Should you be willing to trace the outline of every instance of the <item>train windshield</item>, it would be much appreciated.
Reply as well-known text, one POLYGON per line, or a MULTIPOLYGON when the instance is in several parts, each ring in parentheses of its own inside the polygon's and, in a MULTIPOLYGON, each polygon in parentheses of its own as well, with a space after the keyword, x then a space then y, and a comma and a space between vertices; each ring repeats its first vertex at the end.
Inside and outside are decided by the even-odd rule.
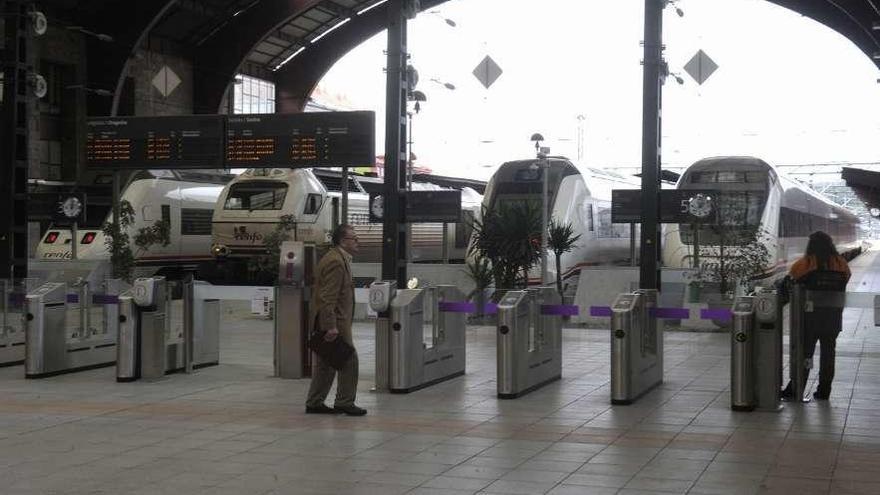
MULTIPOLYGON (((735 245, 748 242, 752 238, 756 228, 760 227, 767 196, 767 191, 720 191, 715 194, 715 205, 717 217, 716 225, 704 225, 699 227, 699 244, 704 245, 735 245)), ((686 244, 692 245, 694 241, 693 226, 689 224, 680 224, 681 240, 686 244)))
POLYGON ((246 181, 233 184, 230 188, 224 207, 227 210, 278 210, 282 209, 288 188, 287 184, 281 182, 267 181, 246 181))

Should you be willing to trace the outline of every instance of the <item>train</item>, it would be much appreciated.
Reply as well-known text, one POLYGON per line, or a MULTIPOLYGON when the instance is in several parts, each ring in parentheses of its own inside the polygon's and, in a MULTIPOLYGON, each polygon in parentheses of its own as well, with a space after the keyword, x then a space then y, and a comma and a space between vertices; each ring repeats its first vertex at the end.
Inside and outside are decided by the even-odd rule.
MULTIPOLYGON (((728 226, 758 227, 763 231, 764 241, 770 251, 771 261, 762 274, 757 277, 758 285, 769 285, 784 276, 791 264, 803 254, 809 236, 813 231, 821 230, 831 235, 842 255, 851 259, 863 249, 859 237, 859 219, 850 212, 800 183, 788 178, 762 159, 748 156, 721 156, 699 160, 684 171, 675 187, 681 190, 708 191, 719 209, 717 213, 719 222, 728 226)), ((711 227, 692 224, 670 224, 665 226, 663 253, 665 267, 692 268, 694 263, 694 234, 696 229, 698 246, 714 247, 721 243, 711 227)))
MULTIPOLYGON (((212 219, 212 241, 211 252, 218 261, 227 262, 241 261, 266 252, 264 238, 275 229, 283 215, 292 215, 296 224, 290 239, 317 245, 327 244, 331 230, 341 222, 341 176, 318 173, 311 169, 248 169, 226 185, 219 197, 212 219)), ((482 196, 470 187, 462 187, 462 222, 447 225, 447 246, 444 254, 443 243, 443 225, 438 223, 411 223, 410 238, 410 261, 415 262, 442 262, 445 254, 449 262, 463 262, 466 255, 474 218, 479 218, 482 196)), ((350 175, 348 179, 348 212, 347 223, 353 226, 359 238, 360 252, 354 257, 353 262, 380 262, 382 253, 382 223, 371 223, 368 211, 369 197, 357 176, 350 175)), ((413 190, 443 189, 433 184, 413 183, 413 190)))
MULTIPOLYGON (((565 294, 572 295, 576 289, 581 268, 587 266, 612 265, 631 265, 631 234, 638 236, 638 227, 628 224, 612 223, 611 208, 611 190, 616 189, 633 189, 639 187, 638 179, 632 176, 625 176, 610 170, 602 170, 590 167, 578 167, 565 157, 549 157, 545 159, 528 159, 504 162, 489 180, 483 201, 484 211, 491 211, 506 203, 529 202, 538 205, 542 203, 544 172, 546 166, 548 218, 563 224, 571 224, 575 235, 581 235, 574 248, 562 256, 561 269, 565 294)), ((555 254, 548 252, 548 284, 556 280, 555 254)), ((533 266, 528 273, 529 285, 541 284, 541 266, 533 266)))
MULTIPOLYGON (((140 228, 151 226, 158 220, 167 220, 170 224, 170 242, 167 246, 155 245, 146 250, 133 248, 135 261, 134 276, 164 275, 170 278, 177 278, 187 271, 194 271, 200 263, 210 260, 211 220, 217 200, 231 176, 223 173, 211 173, 155 170, 135 172, 120 198, 132 205, 134 212, 133 224, 127 229, 131 240, 140 228)), ((111 259, 101 227, 80 227, 77 231, 77 239, 73 239, 72 228, 53 226, 48 228, 41 238, 35 253, 35 259, 44 262, 67 261, 72 259, 72 243, 77 242, 77 261, 102 261, 111 259)), ((110 222, 112 213, 107 215, 106 222, 110 222)))

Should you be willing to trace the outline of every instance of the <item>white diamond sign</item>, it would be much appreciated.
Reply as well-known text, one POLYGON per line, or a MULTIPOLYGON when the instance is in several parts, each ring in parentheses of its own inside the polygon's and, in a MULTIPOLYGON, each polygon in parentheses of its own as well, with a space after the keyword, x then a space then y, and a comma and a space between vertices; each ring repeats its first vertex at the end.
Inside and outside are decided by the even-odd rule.
POLYGON ((152 80, 153 86, 165 97, 169 96, 178 86, 181 82, 181 80, 177 74, 166 65, 161 68, 152 80))
POLYGON ((493 59, 487 55, 473 70, 473 74, 484 86, 487 89, 493 84, 502 73, 502 70, 493 59))
POLYGON ((718 65, 706 54, 700 49, 683 68, 697 83, 702 85, 718 68, 718 65))

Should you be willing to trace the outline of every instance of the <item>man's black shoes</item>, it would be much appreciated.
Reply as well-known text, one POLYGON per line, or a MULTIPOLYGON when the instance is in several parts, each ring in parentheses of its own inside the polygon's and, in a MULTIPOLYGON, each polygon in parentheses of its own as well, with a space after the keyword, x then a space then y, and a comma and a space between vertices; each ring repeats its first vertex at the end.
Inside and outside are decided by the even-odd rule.
POLYGON ((333 409, 339 413, 343 413, 349 416, 363 416, 367 414, 367 410, 359 407, 355 405, 349 405, 347 406, 338 406, 333 409))
POLYGON ((338 414, 342 412, 334 408, 329 407, 323 403, 318 406, 306 406, 306 414, 338 414))
POLYGON ((827 400, 829 399, 830 393, 826 394, 823 394, 818 391, 817 391, 813 393, 813 397, 817 400, 827 400))

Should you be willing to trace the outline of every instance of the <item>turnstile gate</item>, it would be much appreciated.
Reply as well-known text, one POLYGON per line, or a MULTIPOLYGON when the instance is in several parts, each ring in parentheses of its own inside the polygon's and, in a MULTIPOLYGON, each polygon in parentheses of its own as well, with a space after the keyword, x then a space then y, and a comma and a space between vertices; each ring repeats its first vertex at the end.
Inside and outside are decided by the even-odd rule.
MULTIPOLYGON (((112 365, 116 358, 116 333, 109 331, 105 321, 98 322, 93 319, 92 295, 87 281, 80 281, 75 286, 78 292, 69 297, 66 283, 46 283, 25 297, 25 336, 26 340, 25 363, 25 377, 30 378, 41 378, 67 372, 112 365), (77 302, 78 308, 71 312, 69 302, 77 302)), ((106 314, 106 304, 100 310, 106 314)))
POLYGON ((466 315, 462 312, 448 310, 447 305, 462 302, 463 294, 454 286, 441 285, 423 289, 405 289, 387 293, 390 300, 386 316, 380 316, 376 323, 376 390, 388 390, 393 393, 408 393, 464 374, 466 358, 466 315), (425 335, 426 323, 430 330, 429 337, 425 335))
POLYGON ((516 291, 508 291, 498 304, 497 349, 497 397, 504 399, 516 398, 561 378, 562 365, 561 316, 544 311, 545 306, 560 305, 561 299, 555 288, 549 286, 516 291))
POLYGON ((782 316, 780 302, 776 291, 765 291, 752 296, 738 296, 734 302, 733 309, 733 326, 731 334, 731 409, 739 411, 778 411, 782 408, 779 398, 782 368, 782 316))
POLYGON ((652 289, 643 289, 630 293, 619 294, 612 306, 611 331, 611 404, 629 404, 663 382, 663 334, 661 324, 656 317, 657 291, 652 289))
POLYGON ((24 304, 24 297, 27 291, 27 282, 31 279, 26 279, 24 285, 19 285, 9 280, 0 280, 0 289, 2 289, 2 301, 0 301, 0 367, 20 364, 24 362, 25 356, 25 335, 22 311, 24 304))

